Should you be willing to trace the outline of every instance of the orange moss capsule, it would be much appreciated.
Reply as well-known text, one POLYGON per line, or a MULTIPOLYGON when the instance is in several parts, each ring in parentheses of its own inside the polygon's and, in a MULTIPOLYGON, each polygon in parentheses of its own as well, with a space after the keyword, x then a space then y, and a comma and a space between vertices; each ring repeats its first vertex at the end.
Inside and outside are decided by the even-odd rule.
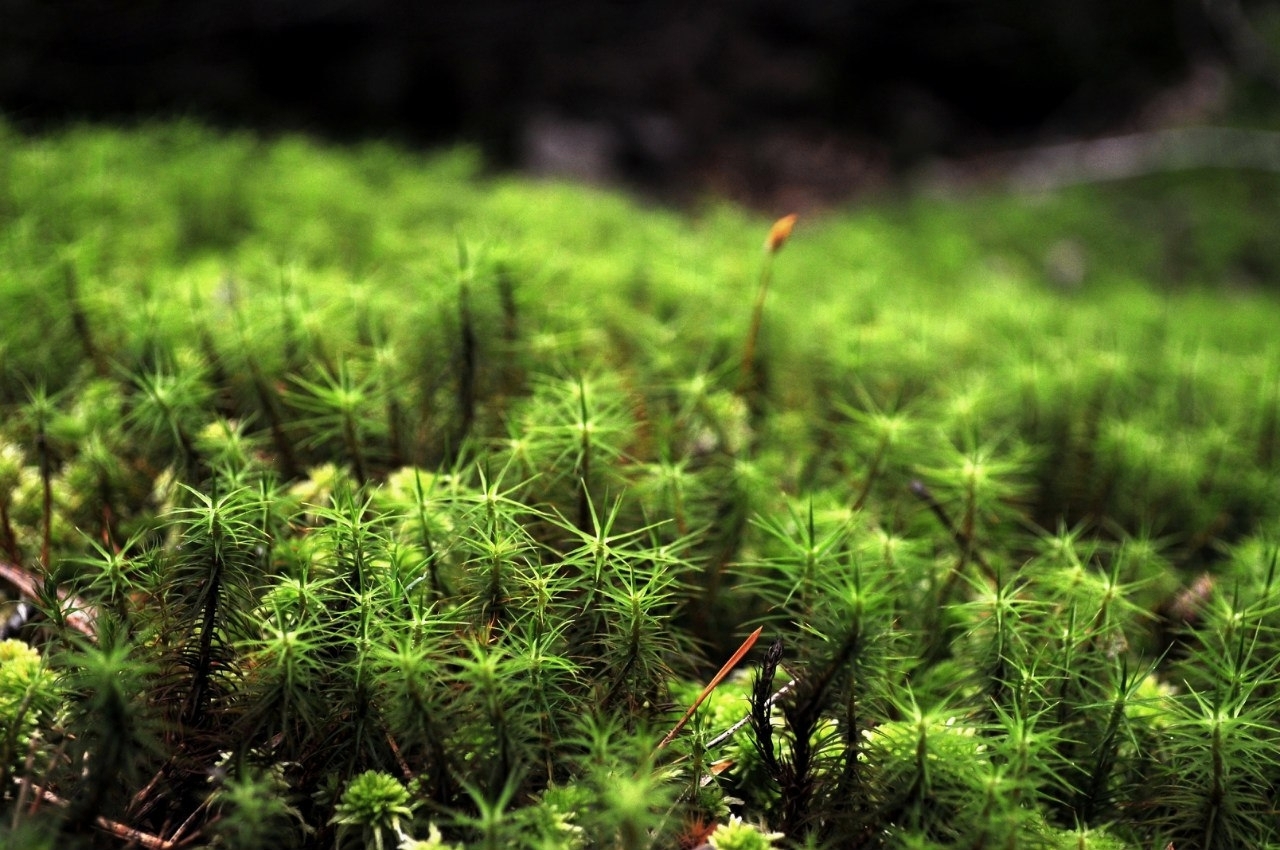
POLYGON ((765 242, 765 249, 771 253, 777 253, 783 246, 789 237, 798 217, 795 213, 779 218, 772 226, 765 242))

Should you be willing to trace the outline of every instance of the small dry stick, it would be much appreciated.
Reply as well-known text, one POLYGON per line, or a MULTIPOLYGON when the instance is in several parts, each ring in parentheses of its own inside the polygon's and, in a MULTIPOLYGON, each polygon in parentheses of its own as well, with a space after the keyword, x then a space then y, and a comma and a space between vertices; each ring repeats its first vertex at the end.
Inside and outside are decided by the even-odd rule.
POLYGON ((662 749, 670 743, 689 720, 698 708, 753 646, 762 632, 763 625, 751 633, 698 696, 675 726, 658 745, 655 751, 662 749))
MULTIPOLYGON (((67 624, 91 639, 97 639, 94 624, 96 617, 96 609, 84 602, 78 597, 70 595, 60 588, 57 592, 60 603, 70 603, 65 615, 67 624)), ((0 560, 0 577, 7 581, 29 598, 39 599, 42 582, 39 576, 22 567, 0 560)))
POLYGON ((195 824, 197 817, 210 806, 214 798, 213 795, 209 795, 194 809, 188 817, 170 837, 167 841, 171 847, 175 847, 192 842, 200 837, 200 830, 185 839, 183 834, 195 824))
POLYGON ((797 219, 797 214, 791 214, 779 219, 774 223, 764 244, 765 254, 748 334, 742 359, 739 392, 744 393, 750 392, 754 387, 755 363, 755 351, 762 322, 763 309, 771 276, 773 259, 787 241, 797 219))
MULTIPOLYGON (((748 713, 729 728, 705 744, 705 750, 709 752, 730 738, 751 721, 752 715, 748 713)), ((799 678, 793 678, 785 685, 770 696, 765 703, 766 708, 772 707, 776 702, 788 693, 792 691, 799 682, 799 678)), ((705 787, 715 780, 716 776, 725 767, 731 764, 732 760, 726 760, 713 765, 712 772, 703 775, 700 780, 699 787, 705 787)))
MULTIPOLYGON (((706 743, 705 749, 710 750, 718 746, 730 738, 750 722, 751 715, 747 714, 729 728, 706 743)), ((765 703, 766 708, 771 707, 780 699, 796 687, 799 682, 799 678, 793 678, 785 685, 772 694, 765 703)))
MULTIPOLYGON (((151 850, 173 850, 181 845, 177 842, 143 832, 123 824, 98 816, 94 822, 97 827, 128 842, 131 846, 137 846, 151 850)), ((66 807, 70 804, 58 795, 39 786, 31 786, 38 797, 47 802, 60 807, 66 807)))

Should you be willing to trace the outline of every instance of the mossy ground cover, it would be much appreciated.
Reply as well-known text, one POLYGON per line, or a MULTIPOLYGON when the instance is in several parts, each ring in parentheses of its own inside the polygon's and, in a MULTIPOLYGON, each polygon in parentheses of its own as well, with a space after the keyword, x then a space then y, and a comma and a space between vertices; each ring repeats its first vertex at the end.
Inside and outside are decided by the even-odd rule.
POLYGON ((615 193, 486 174, 467 151, 420 157, 378 144, 341 149, 172 124, 124 131, 86 128, 33 139, 0 129, 0 358, 0 551, 9 585, 41 610, 0 657, 0 772, 5 846, 296 846, 639 847, 714 846, 1222 848, 1276 846, 1280 677, 1276 577, 1280 374, 1276 175, 1191 173, 1046 195, 887 200, 800 221, 787 244, 761 251, 771 221, 714 203, 689 212, 655 209, 615 193), (660 744, 717 669, 756 627, 760 641, 668 744, 660 744))

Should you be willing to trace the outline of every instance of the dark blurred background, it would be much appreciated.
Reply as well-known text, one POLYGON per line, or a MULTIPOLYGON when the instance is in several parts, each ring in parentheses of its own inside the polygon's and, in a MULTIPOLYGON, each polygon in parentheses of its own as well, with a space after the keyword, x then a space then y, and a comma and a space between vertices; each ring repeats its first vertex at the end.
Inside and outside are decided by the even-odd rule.
POLYGON ((0 0, 0 112, 19 127, 36 130, 75 119, 129 121, 158 116, 190 116, 222 126, 311 132, 341 141, 377 137, 424 145, 466 140, 481 144, 491 163, 678 192, 684 188, 750 197, 797 186, 808 192, 838 192, 899 174, 929 160, 1122 130, 1218 109, 1222 94, 1221 70, 1249 52, 1231 34, 1230 16, 1252 18, 1273 3, 1236 4, 1237 0, 746 0, 622 3, 595 0, 437 0, 128 0, 0 0))

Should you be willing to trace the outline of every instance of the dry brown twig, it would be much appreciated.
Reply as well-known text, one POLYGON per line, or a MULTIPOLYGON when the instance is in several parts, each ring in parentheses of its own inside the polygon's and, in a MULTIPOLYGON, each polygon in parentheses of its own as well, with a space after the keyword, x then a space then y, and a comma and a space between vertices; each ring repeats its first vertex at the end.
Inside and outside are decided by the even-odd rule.
POLYGON ((749 635, 731 657, 721 668, 690 706, 674 727, 658 745, 656 750, 660 750, 667 746, 675 737, 693 715, 698 708, 753 646, 762 632, 763 625, 749 635))
MULTIPOLYGON (((71 594, 60 588, 57 592, 58 601, 63 608, 67 624, 90 639, 96 639, 96 632, 94 626, 96 619, 96 609, 78 597, 71 594)), ((31 599, 40 599, 43 579, 33 572, 23 567, 0 560, 0 577, 9 582, 23 595, 31 599)))
MULTIPOLYGON (((126 841, 131 846, 136 846, 151 850, 176 850, 198 837, 193 835, 186 841, 180 842, 143 832, 127 825, 99 816, 94 819, 95 826, 126 841)), ((69 802, 53 792, 33 784, 29 784, 30 789, 43 801, 62 808, 69 807, 69 802)), ((23 781, 16 778, 15 782, 23 781)))

